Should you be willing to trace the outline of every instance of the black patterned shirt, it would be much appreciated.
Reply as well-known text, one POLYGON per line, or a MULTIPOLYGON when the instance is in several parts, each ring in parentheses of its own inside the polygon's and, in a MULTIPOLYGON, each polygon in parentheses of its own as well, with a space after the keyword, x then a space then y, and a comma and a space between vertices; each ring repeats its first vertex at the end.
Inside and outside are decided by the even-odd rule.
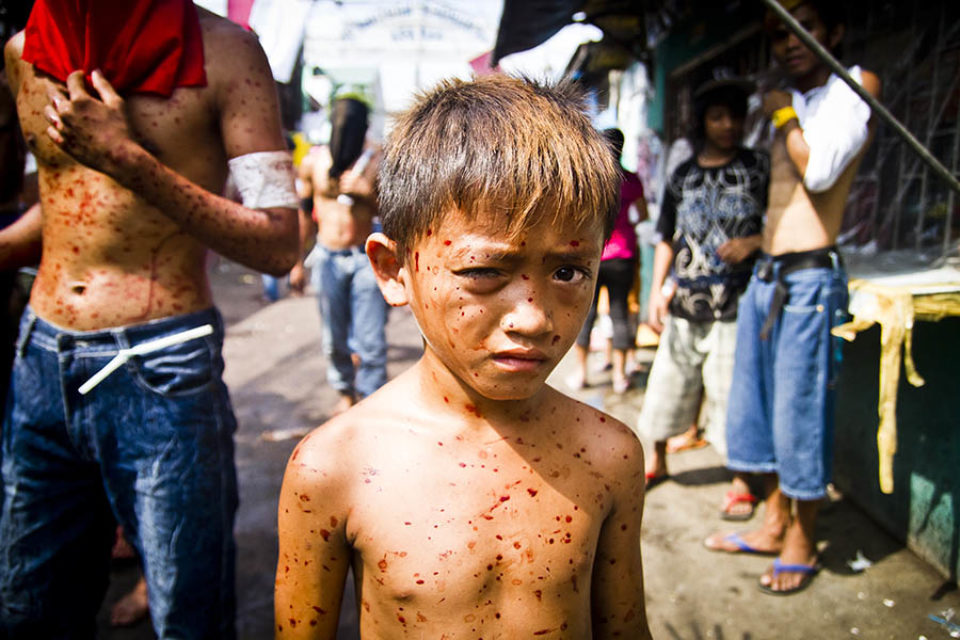
POLYGON ((760 234, 767 203, 769 176, 769 157, 762 152, 742 148, 733 160, 723 166, 703 168, 694 157, 680 165, 673 173, 666 188, 656 229, 664 241, 671 242, 674 250, 673 277, 677 283, 677 290, 670 304, 670 314, 693 321, 732 320, 736 318, 738 298, 747 285, 753 265, 752 258, 737 264, 726 263, 717 256, 717 248, 730 239, 760 234))

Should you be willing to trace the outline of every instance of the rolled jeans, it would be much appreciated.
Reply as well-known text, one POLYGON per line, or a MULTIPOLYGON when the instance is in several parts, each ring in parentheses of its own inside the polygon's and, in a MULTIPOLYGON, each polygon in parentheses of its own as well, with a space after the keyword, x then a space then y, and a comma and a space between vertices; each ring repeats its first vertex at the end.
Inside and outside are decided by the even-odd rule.
POLYGON ((816 500, 824 497, 832 475, 835 385, 840 363, 840 339, 831 334, 831 329, 846 320, 848 296, 847 279, 842 267, 804 269, 781 276, 789 295, 773 325, 768 339, 761 339, 761 329, 769 314, 779 272, 775 264, 773 281, 765 281, 756 275, 762 264, 758 262, 746 292, 741 296, 738 309, 736 350, 727 417, 728 467, 735 471, 778 474, 780 488, 787 497, 799 500, 816 500))
POLYGON ((28 307, 22 318, 3 431, 3 465, 4 504, 0 521, 0 636, 10 638, 93 638, 96 634, 95 617, 106 590, 115 525, 119 521, 141 558, 149 592, 151 617, 158 638, 235 638, 235 547, 232 531, 238 501, 232 439, 236 425, 226 388, 221 379, 223 328, 220 314, 213 309, 136 325, 89 332, 68 331, 41 320, 28 307), (121 350, 207 324, 214 326, 214 333, 132 358, 83 396, 77 390, 121 350))
POLYGON ((368 259, 362 247, 335 250, 319 247, 314 276, 316 280, 323 331, 324 352, 328 360, 327 382, 341 394, 366 396, 370 395, 386 382, 387 350, 385 332, 388 307, 380 291, 368 259), (355 352, 360 360, 359 367, 355 368, 351 356, 355 352))

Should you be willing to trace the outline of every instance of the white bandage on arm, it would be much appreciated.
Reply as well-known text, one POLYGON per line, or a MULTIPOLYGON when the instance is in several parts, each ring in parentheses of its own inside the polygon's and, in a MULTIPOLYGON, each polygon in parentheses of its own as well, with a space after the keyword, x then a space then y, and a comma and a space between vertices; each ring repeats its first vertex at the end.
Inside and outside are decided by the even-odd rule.
POLYGON ((287 151, 268 151, 247 154, 230 159, 228 163, 230 171, 244 206, 254 209, 260 209, 280 207, 297 209, 300 204, 295 188, 295 174, 292 163, 291 154, 287 151))
MULTIPOLYGON (((870 108, 839 76, 831 75, 825 86, 809 99, 798 113, 803 136, 809 148, 809 156, 803 182, 809 192, 822 192, 830 189, 865 145, 869 136, 868 124, 871 114, 870 108)), ((859 67, 854 67, 849 71, 857 82, 863 84, 859 67)), ((794 94, 795 110, 799 94, 794 94)))

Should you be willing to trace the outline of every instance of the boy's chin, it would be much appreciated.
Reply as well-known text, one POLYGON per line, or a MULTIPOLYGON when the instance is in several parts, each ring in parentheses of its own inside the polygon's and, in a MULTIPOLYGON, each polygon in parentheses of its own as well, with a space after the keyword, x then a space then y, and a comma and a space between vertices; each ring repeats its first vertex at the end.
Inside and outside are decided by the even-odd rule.
POLYGON ((546 386, 545 380, 539 380, 537 381, 527 381, 520 384, 503 383, 471 384, 473 390, 488 400, 497 401, 520 401, 529 399, 534 396, 546 386))

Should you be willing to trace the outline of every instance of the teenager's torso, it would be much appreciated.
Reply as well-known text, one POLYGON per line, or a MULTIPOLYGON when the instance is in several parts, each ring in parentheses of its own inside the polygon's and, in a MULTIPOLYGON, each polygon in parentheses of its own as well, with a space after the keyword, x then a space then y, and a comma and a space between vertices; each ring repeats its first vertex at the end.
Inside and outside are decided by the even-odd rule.
POLYGON ((771 165, 770 198, 763 234, 763 251, 771 255, 810 250, 834 246, 841 227, 846 201, 862 155, 857 157, 843 172, 838 180, 829 190, 819 193, 809 192, 803 185, 802 177, 789 157, 782 136, 777 136, 771 149, 771 165))
POLYGON ((674 173, 667 187, 669 206, 664 208, 657 228, 666 241, 672 240, 674 251, 673 271, 678 287, 669 307, 672 314, 694 322, 735 319, 738 296, 746 286, 753 262, 749 260, 733 265, 721 260, 716 249, 729 240, 761 233, 769 181, 770 161, 766 154, 748 149, 740 149, 730 161, 718 166, 702 167, 695 157, 680 165, 674 173))
MULTIPOLYGON (((55 324, 77 330, 90 330, 129 324, 207 308, 212 304, 205 271, 205 248, 161 212, 103 174, 83 166, 57 148, 44 133, 48 124, 42 112, 48 101, 47 90, 56 82, 19 60, 20 85, 17 100, 20 121, 27 142, 37 159, 43 219, 43 255, 30 302, 37 314, 55 324)), ((209 14, 201 12, 208 86, 176 89, 169 99, 142 95, 126 98, 128 121, 136 139, 164 165, 211 192, 220 193, 227 175, 226 155, 220 125, 220 99, 223 91, 259 91, 239 86, 239 69, 233 69, 223 51, 232 38, 219 21, 211 22, 209 14)))
MULTIPOLYGON (((762 251, 772 255, 818 249, 833 246, 841 229, 846 202, 862 158, 871 141, 872 131, 868 128, 869 108, 838 76, 828 74, 823 84, 806 91, 793 90, 793 103, 806 139, 820 145, 826 135, 838 148, 835 156, 849 161, 843 170, 843 160, 835 160, 827 175, 837 170, 838 176, 830 187, 822 191, 810 191, 804 184, 804 178, 788 155, 785 136, 781 134, 774 136, 771 152, 771 174, 769 204, 763 237, 762 251), (842 143, 850 145, 849 157, 840 152, 842 143), (854 142, 859 134, 863 146, 857 151, 854 142)), ((873 76, 856 66, 847 70, 858 83, 863 84, 865 75, 873 76)), ((822 163, 822 154, 816 174, 823 175, 828 163, 822 163)), ((812 168, 814 153, 811 149, 807 169, 809 174, 812 168)))
POLYGON ((329 150, 325 147, 316 152, 312 178, 314 189, 314 209, 319 227, 317 240, 328 249, 339 250, 363 245, 373 229, 373 220, 378 211, 374 184, 380 158, 379 149, 366 148, 367 158, 356 162, 340 176, 339 184, 329 177, 331 162, 329 150), (351 185, 350 194, 347 198, 341 197, 340 185, 351 185), (362 161, 363 165, 358 173, 358 166, 362 161))
POLYGON ((388 388, 375 405, 368 401, 355 409, 349 450, 355 470, 346 534, 354 552, 354 568, 359 584, 361 634, 366 638, 392 638, 416 631, 426 637, 534 637, 538 632, 548 637, 590 637, 591 578, 602 526, 612 507, 611 486, 618 482, 615 458, 623 454, 622 433, 600 413, 550 390, 552 399, 538 415, 520 413, 508 430, 457 431, 456 413, 471 414, 473 407, 452 407, 448 414, 421 412, 400 401, 388 388))

